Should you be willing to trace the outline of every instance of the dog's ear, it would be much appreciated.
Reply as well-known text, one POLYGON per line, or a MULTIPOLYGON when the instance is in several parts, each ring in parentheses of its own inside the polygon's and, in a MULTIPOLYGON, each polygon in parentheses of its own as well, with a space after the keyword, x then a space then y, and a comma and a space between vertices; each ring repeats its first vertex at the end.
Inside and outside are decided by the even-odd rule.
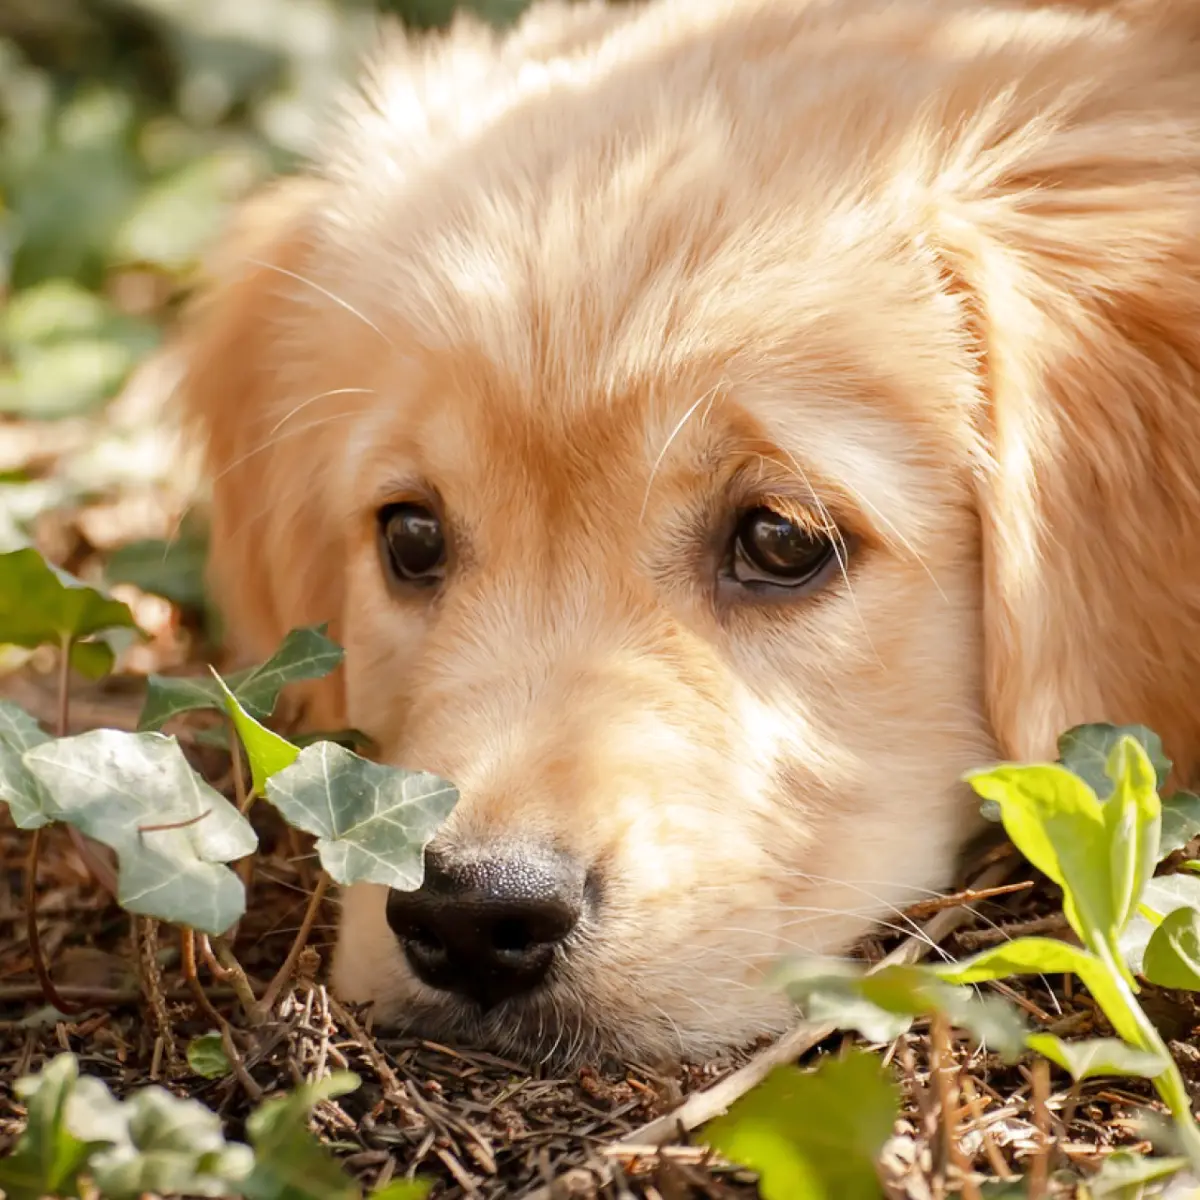
MULTIPOLYGON (((185 425, 203 447, 207 474, 212 486, 209 578, 225 618, 229 640, 240 652, 260 658, 270 653, 290 628, 329 622, 331 636, 337 637, 341 619, 342 564, 337 534, 314 485, 316 443, 303 426, 281 430, 281 414, 288 411, 287 379, 294 373, 298 323, 305 310, 304 277, 326 186, 319 178, 295 177, 269 187, 242 205, 205 269, 205 275, 184 315, 178 344, 183 370, 180 393, 185 425)), ((313 719, 338 720, 340 705, 340 674, 305 696, 313 719)))
POLYGON ((1083 721, 1143 722, 1161 734, 1183 772, 1197 762, 1200 745, 1200 126, 1194 98, 1200 94, 1200 68, 1153 55, 1132 53, 1129 70, 1097 71, 1097 86, 1053 114, 992 129, 975 176, 942 206, 940 240, 978 362, 982 394, 978 496, 982 526, 986 704, 1002 753, 1013 758, 1052 758, 1058 733, 1083 721))

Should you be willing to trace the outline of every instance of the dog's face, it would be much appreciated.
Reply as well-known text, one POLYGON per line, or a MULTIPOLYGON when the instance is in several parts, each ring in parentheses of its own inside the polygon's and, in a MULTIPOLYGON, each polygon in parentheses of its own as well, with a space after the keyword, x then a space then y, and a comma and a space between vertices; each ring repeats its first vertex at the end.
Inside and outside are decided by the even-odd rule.
POLYGON ((193 371, 192 401, 208 422, 217 467, 217 563, 246 631, 266 642, 291 624, 328 618, 347 649, 338 716, 373 735, 385 760, 451 778, 462 799, 431 849, 431 880, 418 896, 362 885, 345 894, 334 982, 348 999, 374 1002, 376 1017, 529 1055, 698 1055, 784 1026, 789 1010, 762 978, 787 953, 841 951, 886 912, 943 884, 977 810, 959 778, 1003 749, 1044 748, 1046 731, 1099 693, 1073 681, 1034 704, 1029 730, 1002 725, 1001 691, 1021 673, 1019 611, 986 594, 998 502, 986 498, 983 356, 996 350, 962 245, 934 248, 912 114, 879 111, 854 138, 842 118, 866 76, 800 88, 792 64, 744 47, 730 67, 704 66, 725 89, 722 103, 698 104, 694 53, 667 39, 647 93, 648 66, 560 68, 575 91, 547 97, 548 75, 454 161, 415 166, 397 183, 363 127, 355 161, 265 201, 270 236, 247 217, 244 256, 270 265, 240 274, 196 321, 209 357, 193 371), (756 84, 737 64, 758 54, 756 84))

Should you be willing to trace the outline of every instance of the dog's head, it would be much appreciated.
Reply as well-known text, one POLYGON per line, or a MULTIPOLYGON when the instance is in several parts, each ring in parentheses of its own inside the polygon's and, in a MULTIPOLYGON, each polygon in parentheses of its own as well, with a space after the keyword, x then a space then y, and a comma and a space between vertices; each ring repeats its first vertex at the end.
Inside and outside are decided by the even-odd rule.
POLYGON ((205 427, 215 485, 214 564, 235 632, 261 651, 291 626, 328 620, 348 653, 339 679, 316 698, 321 723, 345 720, 373 735, 387 760, 453 779, 463 799, 432 847, 421 893, 356 887, 345 896, 334 982, 349 999, 374 1001, 377 1016, 532 1054, 699 1054, 782 1025, 787 1007, 759 982, 782 954, 843 949, 887 911, 943 884, 977 810, 959 777, 997 755, 1050 755, 1059 730, 1079 720, 1136 718, 1155 724, 1182 755, 1184 688, 1196 669, 1154 538, 1190 531, 1197 504, 1172 408, 1196 381, 1200 132, 1171 106, 1185 64, 1099 19, 972 18, 933 3, 834 19, 772 4, 649 10, 581 53, 485 59, 465 34, 414 62, 392 48, 324 175, 285 183, 248 206, 189 325, 188 407, 205 427), (477 98, 444 82, 471 79, 477 98))

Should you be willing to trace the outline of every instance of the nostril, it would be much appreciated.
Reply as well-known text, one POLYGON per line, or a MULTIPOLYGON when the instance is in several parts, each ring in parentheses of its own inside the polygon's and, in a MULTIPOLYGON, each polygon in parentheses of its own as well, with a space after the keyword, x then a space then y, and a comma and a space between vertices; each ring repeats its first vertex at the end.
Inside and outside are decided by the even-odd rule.
POLYGON ((511 952, 524 952, 530 949, 535 943, 528 921, 515 917, 508 917, 495 922, 491 930, 491 941, 496 950, 511 952))
POLYGON ((420 945, 422 949, 432 953, 446 953, 445 943, 432 928, 423 924, 419 924, 412 927, 407 936, 408 941, 420 945))

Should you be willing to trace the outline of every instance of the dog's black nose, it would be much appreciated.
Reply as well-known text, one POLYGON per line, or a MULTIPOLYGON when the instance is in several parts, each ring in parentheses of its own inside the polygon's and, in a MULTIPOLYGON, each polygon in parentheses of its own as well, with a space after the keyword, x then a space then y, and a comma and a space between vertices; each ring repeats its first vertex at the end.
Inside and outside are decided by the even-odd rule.
POLYGON ((521 848, 472 857, 451 857, 427 850, 425 880, 416 892, 391 891, 387 904, 387 920, 402 944, 408 961, 416 975, 429 986, 463 995, 486 1007, 533 989, 546 977, 557 947, 572 932, 584 910, 586 874, 576 861, 554 851, 521 848))

